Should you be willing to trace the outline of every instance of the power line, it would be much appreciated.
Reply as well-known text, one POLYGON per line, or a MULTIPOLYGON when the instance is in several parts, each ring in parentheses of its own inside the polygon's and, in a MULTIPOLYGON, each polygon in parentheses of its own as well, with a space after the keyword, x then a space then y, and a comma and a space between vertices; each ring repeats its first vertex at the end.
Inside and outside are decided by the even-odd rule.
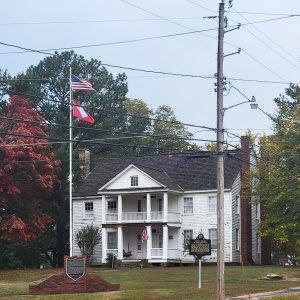
POLYGON ((211 75, 197 75, 187 74, 177 73, 167 72, 161 71, 149 70, 138 68, 128 67, 116 65, 106 64, 102 64, 102 65, 114 68, 124 69, 129 70, 138 71, 142 72, 149 73, 159 74, 176 76, 187 77, 198 78, 211 79, 215 79, 215 76, 211 75))
MULTIPOLYGON (((242 49, 241 49, 246 55, 255 61, 262 66, 275 75, 279 78, 284 81, 286 81, 283 77, 275 72, 270 68, 246 51, 242 49)), ((254 22, 250 22, 243 25, 251 25, 260 23, 264 23, 276 20, 279 20, 294 17, 299 17, 300 15, 300 14, 293 14, 295 15, 290 15, 276 18, 265 20, 254 22)), ((207 10, 206 8, 193 1, 189 0, 185 0, 188 2, 198 6, 207 10)), ((225 42, 225 43, 238 48, 237 46, 227 42, 225 42)), ((246 30, 248 30, 247 28, 246 30)))
POLYGON ((268 66, 257 59, 248 52, 242 49, 241 50, 242 52, 262 66, 270 72, 275 75, 282 80, 286 82, 288 81, 280 75, 278 74, 270 68, 268 66))
MULTIPOLYGON (((108 113, 113 114, 122 115, 127 117, 131 117, 150 120, 164 123, 175 124, 179 124, 190 127, 200 128, 212 130, 217 130, 214 128, 200 125, 196 125, 187 123, 183 123, 179 121, 168 121, 156 118, 147 117, 143 116, 126 113, 119 112, 111 110, 96 108, 84 105, 81 105, 81 107, 85 108, 91 111, 99 111, 108 113)), ((0 88, 0 90, 5 91, 9 93, 31 97, 63 104, 64 102, 62 101, 51 99, 44 97, 39 96, 21 92, 13 91, 8 89, 2 88, 0 88)))
MULTIPOLYGON (((175 136, 173 135, 161 134, 141 133, 125 131, 108 129, 92 128, 80 126, 71 126, 71 128, 76 129, 84 130, 87 131, 100 132, 124 134, 129 134, 134 136, 131 137, 147 137, 164 138, 168 139, 169 138, 174 138, 175 136)), ((48 122, 47 123, 43 122, 30 120, 20 119, 5 117, 0 117, 0 120, 7 120, 19 123, 26 123, 51 126, 66 128, 70 129, 70 126, 65 124, 61 124, 48 122)), ((178 139, 189 140, 194 140, 187 137, 177 136, 178 139)), ((114 137, 114 139, 122 139, 122 137, 114 137)), ((69 141, 69 138, 64 140, 69 141)), ((211 130, 209 129, 205 129, 209 131, 211 130)), ((110 138, 105 138, 108 139, 110 138)))
POLYGON ((5 46, 12 47, 28 51, 33 52, 34 52, 42 54, 49 55, 53 56, 54 54, 47 52, 38 50, 30 49, 32 48, 27 48, 20 46, 12 44, 9 44, 4 42, 0 42, 0 44, 5 46))
MULTIPOLYGON (((25 53, 36 52, 47 55, 50 54, 49 51, 56 51, 88 48, 104 46, 122 44, 139 42, 143 41, 160 39, 165 38, 187 35, 191 34, 198 33, 213 31, 217 30, 217 28, 210 28, 212 29, 196 30, 187 32, 157 36, 128 40, 111 42, 85 45, 55 48, 43 49, 35 50, 30 48, 26 48, 19 46, 2 42, 0 43, 6 46, 19 48, 25 51, 20 51, 0 52, 0 55, 15 54, 20 54, 25 53)), ((239 26, 244 26, 273 21, 293 17, 300 16, 298 15, 289 15, 289 16, 277 18, 263 20, 259 21, 244 23, 245 24, 239 23, 239 26)), ((185 0, 201 7, 204 7, 192 1, 185 0)), ((226 43, 232 46, 238 48, 238 46, 228 43, 226 43)), ((235 26, 229 26, 227 28, 237 27, 235 26)), ((214 38, 213 36, 209 38, 214 38)), ((50 55, 54 55, 53 53, 50 55)), ((178 24, 180 23, 175 23, 178 24)))
MULTIPOLYGON (((129 67, 117 65, 108 64, 102 63, 102 65, 114 68, 118 68, 122 69, 135 71, 139 72, 150 73, 166 75, 172 76, 187 77, 195 78, 212 79, 216 77, 212 75, 197 75, 191 74, 175 73, 162 71, 158 71, 139 68, 129 67)), ((281 81, 262 80, 256 79, 252 79, 233 77, 227 77, 229 80, 236 81, 252 82, 261 83, 277 84, 288 85, 291 83, 296 84, 300 84, 295 82, 281 81)), ((18 81, 18 80, 22 81, 23 80, 28 81, 32 80, 33 81, 46 81, 49 79, 43 78, 34 78, 30 79, 26 78, 13 78, 9 79, 0 79, 0 82, 18 81)), ((70 80, 67 78, 61 78, 61 80, 70 80)), ((159 76, 159 78, 164 77, 166 76, 159 76)), ((152 77, 156 77, 158 76, 154 76, 152 77)), ((149 76, 144 76, 147 77, 149 76)))
MULTIPOLYGON (((106 143, 107 142, 102 143, 103 141, 112 140, 117 140, 137 138, 143 138, 148 137, 143 135, 139 136, 121 137, 117 137, 98 139, 79 140, 75 139, 72 140, 53 137, 38 136, 34 135, 29 135, 18 133, 4 132, 0 132, 0 135, 8 136, 21 137, 32 139, 50 140, 54 140, 56 142, 51 142, 43 143, 45 142, 37 143, 20 143, 0 145, 0 148, 7 147, 17 147, 28 146, 58 144, 68 143, 72 142, 81 143, 86 143, 106 145, 115 146, 125 147, 142 148, 160 150, 178 150, 178 148, 165 148, 148 146, 128 144, 124 144, 106 143)), ((211 142, 215 142, 214 140, 202 139, 187 138, 177 137, 168 136, 168 137, 164 136, 165 139, 174 140, 183 140, 198 141, 211 142)))
MULTIPOLYGON (((229 80, 235 81, 252 82, 260 83, 277 84, 288 85, 292 83, 293 82, 283 81, 273 81, 267 80, 251 79, 238 78, 232 77, 228 77, 229 80)), ((297 84, 299 83, 295 83, 293 84, 297 84)))
POLYGON ((262 12, 258 12, 242 11, 238 11, 234 10, 236 11, 230 11, 230 13, 245 14, 258 15, 262 15, 279 16, 289 16, 293 14, 290 13, 283 14, 281 13, 276 13, 262 12))
MULTIPOLYGON (((213 31, 217 30, 217 28, 210 28, 212 29, 196 30, 185 32, 172 34, 156 36, 143 38, 127 40, 111 42, 95 44, 83 45, 78 46, 74 46, 55 48, 43 49, 39 50, 38 49, 39 53, 45 54, 48 54, 48 51, 55 51, 68 50, 77 49, 88 48, 105 46, 132 43, 150 40, 154 40, 159 39, 168 38, 172 37, 188 35, 198 33, 213 31)), ((0 53, 1 55, 8 54, 16 54, 20 53, 37 52, 29 48, 23 48, 27 50, 25 51, 3 52, 0 53)), ((3 43, 1 42, 0 44, 11 47, 14 47, 14 45, 10 44, 3 43)), ((16 47, 21 49, 24 47, 16 47)))
MULTIPOLYGON (((279 52, 275 49, 270 46, 265 42, 249 29, 247 28, 243 28, 247 31, 259 41, 265 45, 268 48, 279 56, 288 63, 294 67, 299 70, 299 67, 285 57, 279 52)), ((262 34, 270 41, 289 55, 293 57, 294 60, 295 58, 295 57, 277 43, 275 42, 259 29, 253 24, 257 24, 254 22, 250 25, 252 26, 259 32, 262 34)), ((240 13, 238 14, 245 20, 249 22, 251 22, 246 18, 240 13)), ((288 18, 291 16, 287 16, 279 18, 278 19, 278 20, 286 18, 288 18)), ((238 22, 232 19, 229 20, 231 20, 234 22, 238 23, 238 22)), ((294 15, 292 16, 297 16, 295 15, 294 15)), ((235 11, 234 8, 233 10, 235 11)))

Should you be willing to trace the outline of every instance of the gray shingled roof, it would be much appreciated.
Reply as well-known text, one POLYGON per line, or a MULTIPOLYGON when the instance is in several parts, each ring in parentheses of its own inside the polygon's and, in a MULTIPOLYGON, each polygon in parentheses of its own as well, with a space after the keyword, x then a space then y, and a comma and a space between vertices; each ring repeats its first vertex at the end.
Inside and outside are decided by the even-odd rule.
MULTIPOLYGON (((160 155, 152 156, 130 157, 115 159, 103 159, 99 165, 94 168, 75 191, 74 196, 90 196, 97 195, 97 191, 109 181, 131 164, 135 165, 157 181, 166 186, 167 189, 182 191, 205 190, 212 190, 217 188, 216 167, 216 155, 213 155, 209 152, 201 152, 197 155, 160 155)), ((239 151, 228 151, 225 157, 224 162, 225 180, 224 184, 225 188, 231 188, 241 168, 241 160, 239 157, 239 151)))

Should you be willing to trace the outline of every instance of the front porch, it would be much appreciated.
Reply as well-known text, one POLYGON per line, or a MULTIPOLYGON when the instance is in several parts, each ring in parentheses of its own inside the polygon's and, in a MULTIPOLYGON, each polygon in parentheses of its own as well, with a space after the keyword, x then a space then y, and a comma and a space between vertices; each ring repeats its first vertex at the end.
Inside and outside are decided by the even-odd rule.
POLYGON ((155 224, 147 225, 146 227, 143 224, 131 224, 131 225, 112 227, 102 227, 102 263, 106 263, 106 258, 108 253, 113 253, 120 261, 133 260, 146 260, 150 263, 162 263, 170 261, 180 261, 182 257, 180 233, 180 229, 177 227, 170 227, 167 225, 155 224), (148 239, 143 241, 142 238, 142 233, 145 227, 147 232, 148 239))

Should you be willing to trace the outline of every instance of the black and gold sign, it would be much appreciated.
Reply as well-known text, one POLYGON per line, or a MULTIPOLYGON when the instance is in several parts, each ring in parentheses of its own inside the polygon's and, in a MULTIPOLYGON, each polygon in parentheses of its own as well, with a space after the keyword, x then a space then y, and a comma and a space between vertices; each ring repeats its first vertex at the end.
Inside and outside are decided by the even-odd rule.
POLYGON ((203 234, 199 234, 197 238, 195 239, 191 239, 189 247, 189 254, 197 256, 199 258, 206 255, 211 255, 211 240, 207 239, 204 238, 203 234))

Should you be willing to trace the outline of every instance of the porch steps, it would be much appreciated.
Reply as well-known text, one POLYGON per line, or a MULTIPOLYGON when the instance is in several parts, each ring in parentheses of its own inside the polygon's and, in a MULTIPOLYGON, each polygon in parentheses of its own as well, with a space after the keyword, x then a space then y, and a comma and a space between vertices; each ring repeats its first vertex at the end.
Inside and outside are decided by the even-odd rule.
POLYGON ((143 267, 143 263, 142 260, 122 260, 119 267, 122 268, 141 268, 143 267))

